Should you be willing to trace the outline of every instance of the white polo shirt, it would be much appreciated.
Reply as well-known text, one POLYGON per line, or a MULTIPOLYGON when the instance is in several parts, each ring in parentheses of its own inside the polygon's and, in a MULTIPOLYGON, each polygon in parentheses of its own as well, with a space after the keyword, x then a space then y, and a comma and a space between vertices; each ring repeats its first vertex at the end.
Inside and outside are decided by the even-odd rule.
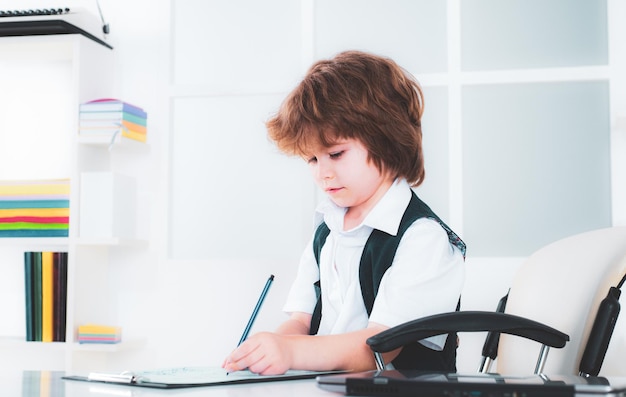
MULTIPOLYGON (((423 218, 416 221, 407 229, 398 247, 392 265, 383 276, 369 320, 362 298, 359 279, 359 265, 364 246, 373 229, 378 229, 393 235, 397 234, 400 222, 411 198, 411 188, 405 180, 397 180, 366 217, 360 225, 350 230, 343 231, 343 219, 346 209, 335 205, 329 198, 318 205, 316 213, 328 226, 331 231, 321 251, 319 269, 314 257, 311 238, 301 257, 297 275, 283 309, 287 312, 302 312, 312 314, 317 300, 312 285, 320 279, 322 294, 322 316, 318 334, 323 335, 344 333, 367 328, 369 321, 390 327, 425 316, 455 310, 464 280, 464 261, 461 252, 449 242, 447 233, 435 220, 423 218)), ((424 345, 439 350, 444 347, 446 335, 425 340, 424 345)))

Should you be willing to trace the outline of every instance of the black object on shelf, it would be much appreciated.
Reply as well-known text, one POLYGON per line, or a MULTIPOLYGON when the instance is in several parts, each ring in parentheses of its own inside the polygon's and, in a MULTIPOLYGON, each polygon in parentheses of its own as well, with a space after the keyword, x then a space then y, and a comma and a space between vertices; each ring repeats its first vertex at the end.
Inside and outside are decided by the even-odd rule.
POLYGON ((113 49, 112 46, 101 39, 86 31, 64 20, 59 19, 49 20, 10 21, 4 23, 0 18, 0 36, 19 36, 42 35, 67 34, 80 34, 108 48, 113 49))

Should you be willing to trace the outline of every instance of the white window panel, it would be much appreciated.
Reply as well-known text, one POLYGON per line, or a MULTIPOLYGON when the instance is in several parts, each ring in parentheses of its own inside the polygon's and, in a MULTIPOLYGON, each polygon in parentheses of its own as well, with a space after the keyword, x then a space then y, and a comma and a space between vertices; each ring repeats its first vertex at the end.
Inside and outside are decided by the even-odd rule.
POLYGON ((605 0, 505 0, 465 0, 461 2, 462 62, 463 70, 486 70, 554 67, 566 67, 588 65, 604 65, 608 63, 607 20, 607 4, 605 0))
POLYGON ((449 145, 448 126, 448 108, 447 104, 448 98, 446 87, 424 87, 425 106, 422 122, 423 146, 426 173, 424 182, 415 191, 446 223, 450 223, 450 206, 449 197, 450 191, 448 182, 450 178, 450 171, 448 149, 449 145))
POLYGON ((463 126, 464 236, 473 256, 526 256, 548 243, 570 235, 611 225, 609 86, 606 81, 508 84, 466 87, 463 91, 463 126))

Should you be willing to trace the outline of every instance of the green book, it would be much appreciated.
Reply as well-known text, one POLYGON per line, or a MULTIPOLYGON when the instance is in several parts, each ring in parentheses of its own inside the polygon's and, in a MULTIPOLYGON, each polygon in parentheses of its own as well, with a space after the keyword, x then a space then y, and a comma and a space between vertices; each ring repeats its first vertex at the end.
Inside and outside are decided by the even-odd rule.
POLYGON ((42 256, 41 252, 33 252, 33 297, 32 304, 34 316, 33 319, 33 331, 34 341, 42 341, 42 256))
POLYGON ((26 341, 34 341, 34 322, 33 299, 33 252, 24 252, 24 270, 25 292, 25 308, 26 330, 26 341))

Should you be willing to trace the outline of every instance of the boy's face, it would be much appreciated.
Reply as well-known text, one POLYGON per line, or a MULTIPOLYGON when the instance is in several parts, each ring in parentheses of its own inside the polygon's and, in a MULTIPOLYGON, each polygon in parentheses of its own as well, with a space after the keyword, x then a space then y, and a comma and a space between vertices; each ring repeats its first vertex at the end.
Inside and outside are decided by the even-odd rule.
POLYGON ((313 177, 318 186, 327 194, 336 205, 348 208, 348 211, 354 211, 365 214, 373 207, 387 190, 392 182, 391 178, 380 172, 373 163, 368 160, 368 152, 366 148, 358 139, 344 139, 329 147, 318 147, 305 158, 309 165, 313 177))

